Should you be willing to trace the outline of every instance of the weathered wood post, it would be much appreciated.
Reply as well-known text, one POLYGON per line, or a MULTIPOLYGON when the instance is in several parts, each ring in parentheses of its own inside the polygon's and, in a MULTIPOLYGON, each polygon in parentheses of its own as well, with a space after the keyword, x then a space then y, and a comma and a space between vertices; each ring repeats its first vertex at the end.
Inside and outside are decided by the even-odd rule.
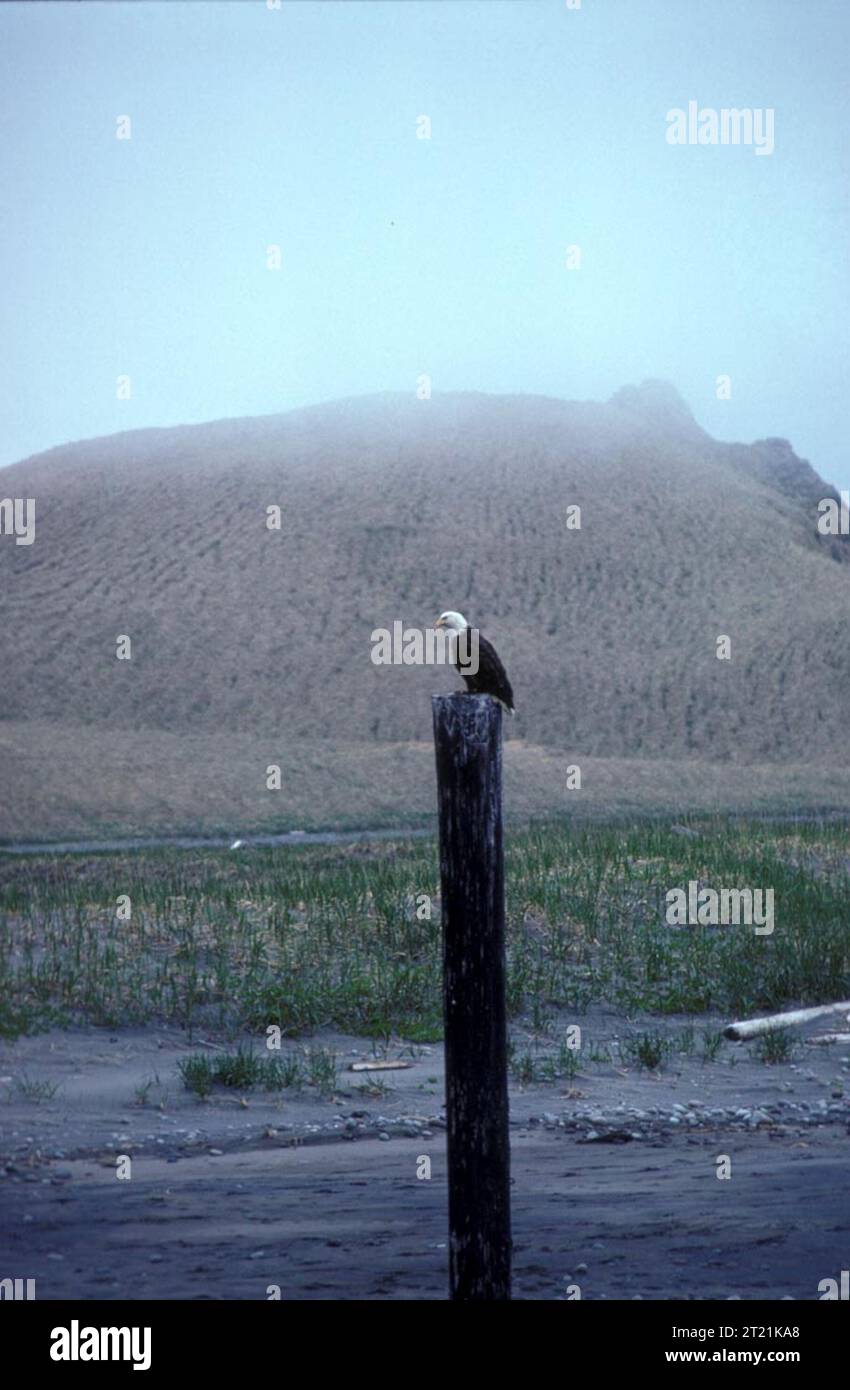
POLYGON ((504 872, 502 810, 502 708, 491 696, 457 693, 432 697, 438 788, 443 951, 450 1258, 450 1297, 455 1300, 505 1300, 510 1298, 511 1264, 509 1120, 508 1116, 504 872))

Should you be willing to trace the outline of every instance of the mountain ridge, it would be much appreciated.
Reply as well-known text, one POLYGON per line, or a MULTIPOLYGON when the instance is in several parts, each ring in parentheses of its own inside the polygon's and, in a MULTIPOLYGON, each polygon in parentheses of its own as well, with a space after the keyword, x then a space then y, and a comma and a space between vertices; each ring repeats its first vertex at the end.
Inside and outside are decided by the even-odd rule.
POLYGON ((36 544, 27 548, 0 537, 4 621, 0 633, 4 720, 52 720, 77 727, 199 733, 285 731, 289 738, 401 743, 430 737, 430 692, 457 686, 453 671, 372 665, 370 633, 397 620, 422 627, 448 606, 462 611, 494 640, 514 684, 519 711, 513 737, 594 757, 826 761, 842 746, 849 661, 843 636, 850 610, 850 545, 816 533, 816 496, 838 496, 787 443, 773 438, 747 445, 717 442, 700 427, 674 387, 652 381, 619 390, 606 402, 567 402, 551 397, 455 392, 426 401, 385 392, 276 414, 137 431, 61 446, 9 467, 2 492, 36 496, 36 544), (133 638, 133 661, 115 660, 119 634, 133 638), (281 506, 281 531, 266 530, 266 507, 281 506), (716 660, 720 634, 732 637, 732 661, 716 660), (566 507, 581 506, 581 530, 566 529, 566 507))

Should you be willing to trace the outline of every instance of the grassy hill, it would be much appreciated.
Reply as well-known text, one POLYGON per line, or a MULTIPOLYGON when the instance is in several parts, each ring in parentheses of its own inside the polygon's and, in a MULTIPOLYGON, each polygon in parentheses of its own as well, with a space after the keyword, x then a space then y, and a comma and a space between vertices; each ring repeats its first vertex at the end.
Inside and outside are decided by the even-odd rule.
POLYGON ((0 495, 36 498, 36 541, 28 548, 0 536, 0 775, 9 791, 0 820, 2 837, 155 826, 360 823, 430 810, 430 693, 459 683, 447 670, 372 664, 370 633, 397 620, 422 628, 444 607, 459 608, 491 637, 504 659, 518 700, 508 764, 516 770, 516 804, 533 811, 564 808, 563 771, 568 760, 616 767, 603 802, 676 801, 742 804, 753 797, 840 804, 850 682, 850 545, 818 536, 816 501, 834 493, 782 439, 732 446, 709 438, 671 386, 650 382, 618 392, 608 404, 458 393, 422 401, 398 394, 355 399, 274 416, 132 432, 63 446, 3 470, 0 495), (269 761, 284 768, 284 790, 267 793, 262 779, 269 761), (132 661, 116 660, 116 639, 132 638, 132 661), (731 637, 731 662, 715 657, 720 633, 731 637), (565 527, 569 504, 581 505, 581 530, 565 527), (281 507, 281 530, 266 529, 266 508, 281 507))

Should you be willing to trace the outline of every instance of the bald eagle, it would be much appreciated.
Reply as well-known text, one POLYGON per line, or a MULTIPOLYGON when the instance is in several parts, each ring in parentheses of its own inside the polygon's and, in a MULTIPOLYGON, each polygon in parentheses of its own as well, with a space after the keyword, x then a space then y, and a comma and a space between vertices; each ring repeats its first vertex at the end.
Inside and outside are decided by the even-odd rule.
MULTIPOLYGON (((455 663, 470 692, 487 694, 498 700, 510 714, 514 714, 514 698, 510 682, 500 659, 491 643, 478 630, 478 671, 474 674, 469 674, 460 659, 461 652, 457 649, 455 663)), ((460 633, 471 627, 463 615, 454 611, 446 611, 441 614, 434 624, 435 628, 444 628, 453 633, 460 633)), ((465 654, 468 666, 471 648, 467 646, 465 654)))

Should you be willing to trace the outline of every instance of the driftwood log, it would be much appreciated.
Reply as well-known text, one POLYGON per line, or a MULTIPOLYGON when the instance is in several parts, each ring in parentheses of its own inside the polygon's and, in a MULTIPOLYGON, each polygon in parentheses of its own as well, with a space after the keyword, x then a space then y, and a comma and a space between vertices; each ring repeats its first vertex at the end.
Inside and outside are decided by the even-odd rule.
POLYGON ((738 1041, 783 1027, 797 1026, 830 1014, 850 1011, 850 1000, 844 1002, 818 1006, 771 1015, 756 1019, 730 1023, 724 1030, 724 1037, 738 1041))

